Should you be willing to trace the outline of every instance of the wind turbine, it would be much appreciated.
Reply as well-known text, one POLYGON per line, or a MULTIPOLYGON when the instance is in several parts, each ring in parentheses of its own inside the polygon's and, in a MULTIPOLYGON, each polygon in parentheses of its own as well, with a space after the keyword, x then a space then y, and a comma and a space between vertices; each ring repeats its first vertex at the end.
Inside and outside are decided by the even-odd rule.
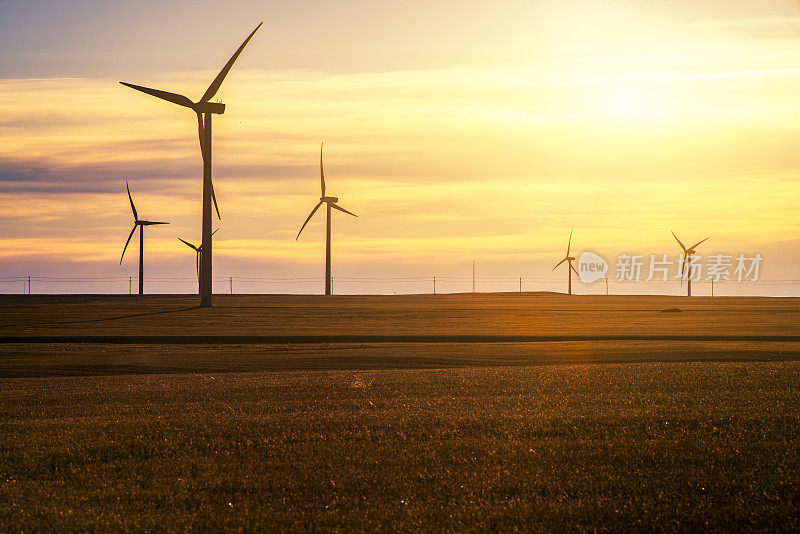
MULTIPOLYGON (((198 281, 199 289, 198 287, 200 293, 203 289, 200 285, 200 259, 203 251, 202 245, 197 246, 178 237, 178 240, 194 250, 195 250, 196 254, 196 269, 198 281)), ((220 229, 218 228, 212 232, 212 236, 220 229)))
POLYGON ((576 258, 570 255, 571 239, 573 230, 571 230, 569 239, 568 244, 566 255, 553 269, 553 271, 566 261, 569 265, 568 274, 568 294, 572 295, 571 290, 572 285, 571 280, 571 276, 573 271, 578 274, 577 270, 573 267, 572 263, 576 258))
POLYGON ((337 203, 339 199, 335 197, 326 196, 326 186, 324 177, 322 147, 321 143, 320 156, 321 196, 319 202, 313 209, 303 224, 295 240, 297 240, 305 227, 321 205, 325 202, 327 209, 326 251, 326 265, 325 294, 330 296, 331 292, 331 208, 338 210, 356 217, 356 215, 341 207, 337 203))
POLYGON ((685 269, 689 269, 687 272, 687 296, 691 297, 691 283, 692 279, 691 266, 691 258, 695 253, 695 248, 710 238, 706 238, 687 248, 678 238, 672 230, 671 233, 680 246, 683 251, 683 261, 681 265, 680 275, 682 284, 685 269))
MULTIPOLYGON (((225 106, 222 102, 209 102, 216 94, 232 66, 244 48, 263 23, 260 23, 245 40, 221 70, 198 102, 194 103, 188 98, 182 95, 136 85, 124 82, 119 83, 131 88, 193 110, 197 116, 199 138, 204 170, 203 181, 202 244, 204 252, 201 257, 200 274, 200 284, 201 306, 212 306, 212 245, 211 233, 212 221, 211 202, 217 207, 212 182, 212 114, 224 114, 225 106)), ((219 218, 218 207, 216 212, 219 218)))
POLYGON ((130 192, 128 183, 126 180, 126 187, 128 195, 134 218, 134 225, 123 249, 120 261, 120 266, 121 264, 128 245, 134 233, 138 227, 140 231, 139 238, 139 273, 138 277, 139 287, 139 295, 144 295, 144 272, 143 253, 144 245, 143 230, 144 226, 170 224, 167 222, 159 222, 140 220, 130 192))

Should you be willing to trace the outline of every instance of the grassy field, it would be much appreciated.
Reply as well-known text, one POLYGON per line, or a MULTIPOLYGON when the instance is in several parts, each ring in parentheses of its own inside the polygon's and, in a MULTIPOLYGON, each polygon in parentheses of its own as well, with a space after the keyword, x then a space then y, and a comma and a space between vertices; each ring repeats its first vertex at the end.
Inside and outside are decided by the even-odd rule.
MULTIPOLYGON (((800 343, 781 341, 676 341, 635 339, 520 343, 240 343, 202 344, 0 343, 0 531, 247 529, 298 530, 568 530, 797 531, 800 527, 800 343)), ((214 310, 193 309, 197 297, 0 297, 0 336, 153 334, 335 334, 341 331, 374 334, 544 333, 613 334, 631 331, 641 336, 691 332, 769 336, 796 335, 800 324, 800 299, 686 299, 667 297, 578 297, 532 294, 383 297, 220 297, 214 310)))
POLYGON ((224 335, 375 334, 536 334, 540 335, 613 334, 736 334, 759 335, 797 334, 800 326, 800 298, 707 297, 607 296, 586 296, 545 293, 477 294, 384 296, 274 296, 216 295, 214 308, 197 309, 198 296, 0 296, 0 335, 117 335, 220 334, 224 335), (663 312, 676 309, 682 310, 676 314, 663 312))

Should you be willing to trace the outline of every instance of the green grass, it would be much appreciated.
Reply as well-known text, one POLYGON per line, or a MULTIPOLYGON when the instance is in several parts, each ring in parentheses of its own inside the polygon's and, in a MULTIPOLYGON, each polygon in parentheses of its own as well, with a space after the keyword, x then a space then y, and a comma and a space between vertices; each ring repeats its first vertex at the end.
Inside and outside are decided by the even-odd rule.
POLYGON ((509 529, 584 530, 728 530, 797 531, 800 527, 800 364, 793 362, 708 362, 436 369, 314 371, 22 378, 4 378, 0 385, 0 531, 245 529, 306 530, 400 529, 463 530, 509 529))

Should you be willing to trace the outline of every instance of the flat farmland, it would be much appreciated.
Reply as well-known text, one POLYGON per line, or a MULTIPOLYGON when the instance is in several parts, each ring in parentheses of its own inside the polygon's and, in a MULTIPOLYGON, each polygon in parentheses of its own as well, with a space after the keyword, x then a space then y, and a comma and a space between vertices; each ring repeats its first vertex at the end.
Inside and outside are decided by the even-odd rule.
POLYGON ((367 530, 798 531, 800 519, 800 299, 637 297, 590 297, 541 294, 392 297, 217 296, 214 309, 196 309, 197 297, 3 296, 0 305, 0 531, 60 530, 367 530))
POLYGON ((0 336, 15 335, 214 335, 237 336, 272 335, 407 335, 590 335, 757 335, 766 336, 800 334, 800 298, 706 297, 614 296, 587 296, 541 293, 477 294, 446 295, 362 296, 216 295, 214 308, 198 308, 198 296, 0 296, 0 336))

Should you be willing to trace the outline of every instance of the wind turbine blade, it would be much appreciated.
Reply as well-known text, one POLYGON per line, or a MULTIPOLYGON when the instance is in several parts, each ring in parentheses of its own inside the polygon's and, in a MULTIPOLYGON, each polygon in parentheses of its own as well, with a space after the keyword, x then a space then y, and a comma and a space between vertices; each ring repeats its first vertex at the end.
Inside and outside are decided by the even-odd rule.
POLYGON ((207 102, 214 97, 234 63, 244 48, 255 33, 260 28, 263 22, 258 25, 237 50, 223 68, 211 84, 199 102, 207 102))
POLYGON ((357 215, 341 207, 334 203, 331 203, 331 207, 338 210, 351 215, 355 217, 359 217, 357 215))
POLYGON ((704 239, 690 247, 690 250, 694 250, 698 245, 708 240, 710 238, 706 238, 704 239))
POLYGON ((565 258, 560 261, 560 262, 556 264, 556 266, 552 269, 553 271, 563 263, 568 260, 567 259, 565 256, 565 258))
POLYGON ((191 248, 196 251, 198 251, 198 247, 180 238, 178 238, 179 240, 180 241, 191 248))
POLYGON ((303 224, 300 230, 297 235, 296 240, 300 238, 299 237, 301 233, 309 221, 318 209, 322 204, 324 202, 320 201, 313 209, 303 224))
POLYGON ((219 220, 220 219, 221 220, 220 212, 219 211, 213 185, 213 180, 211 183, 211 191, 212 201, 216 211, 219 220))
POLYGON ((130 241, 133 235, 136 230, 137 226, 135 223, 123 249, 122 254, 120 260, 120 264, 121 264, 124 257, 125 252, 130 241))
POLYGON ((152 225, 162 225, 171 224, 168 222, 146 221, 140 221, 140 224, 147 226, 152 225))
POLYGON ((673 231, 671 231, 672 234, 684 252, 687 250, 683 243, 679 240, 673 231))
POLYGON ((321 187, 321 196, 325 197, 326 188, 324 176, 323 161, 323 143, 321 143, 320 154, 320 165, 321 187))
POLYGON ((182 95, 136 85, 124 82, 118 82, 123 85, 167 101, 189 108, 194 108, 194 103, 188 98, 182 95))
POLYGON ((217 231, 219 231, 220 228, 217 228, 217 229, 213 231, 211 235, 213 236, 217 231))
POLYGON ((204 142, 204 126, 202 114, 198 112, 197 114, 198 126, 198 132, 201 151, 201 154, 204 162, 206 158, 204 142))
POLYGON ((128 182, 126 180, 126 187, 133 213, 135 221, 138 221, 138 216, 137 211, 132 200, 132 197, 129 188, 128 182))
MULTIPOLYGON (((204 125, 202 115, 199 113, 197 113, 198 127, 198 132, 201 151, 202 158, 205 163, 206 155, 204 141, 204 125)), ((221 217, 217 202, 213 185, 213 181, 211 184, 211 194, 214 207, 218 217, 221 221, 221 217)))
POLYGON ((575 228, 571 229, 570 236, 568 242, 568 246, 566 255, 568 258, 570 251, 571 243, 571 239, 574 229, 575 228))
POLYGON ((680 272, 681 288, 684 278, 684 274, 687 258, 687 256, 684 252, 683 262, 682 260, 680 272))
POLYGON ((575 269, 572 263, 573 262, 569 262, 569 267, 570 265, 571 270, 575 272, 575 274, 577 274, 579 275, 578 271, 575 269))

